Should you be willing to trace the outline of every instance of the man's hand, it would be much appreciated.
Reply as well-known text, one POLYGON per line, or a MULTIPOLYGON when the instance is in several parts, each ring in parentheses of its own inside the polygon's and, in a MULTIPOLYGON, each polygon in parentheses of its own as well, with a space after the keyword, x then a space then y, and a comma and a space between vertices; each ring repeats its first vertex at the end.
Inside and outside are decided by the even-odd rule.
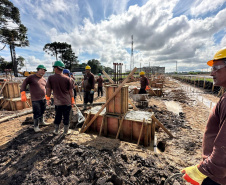
POLYGON ((91 89, 90 94, 94 94, 94 89, 91 89))
POLYGON ((27 100, 26 96, 26 92, 24 91, 22 91, 21 94, 21 100, 22 102, 26 102, 27 100))
POLYGON ((71 105, 74 106, 75 105, 75 101, 74 97, 71 97, 71 105))
POLYGON ((185 168, 182 171, 181 169, 181 173, 184 173, 185 175, 183 177, 186 181, 194 185, 201 185, 203 181, 207 176, 203 174, 198 170, 197 165, 195 166, 193 166, 185 168))
POLYGON ((48 107, 50 104, 50 96, 49 98, 46 94, 45 99, 46 97, 46 103, 48 107))

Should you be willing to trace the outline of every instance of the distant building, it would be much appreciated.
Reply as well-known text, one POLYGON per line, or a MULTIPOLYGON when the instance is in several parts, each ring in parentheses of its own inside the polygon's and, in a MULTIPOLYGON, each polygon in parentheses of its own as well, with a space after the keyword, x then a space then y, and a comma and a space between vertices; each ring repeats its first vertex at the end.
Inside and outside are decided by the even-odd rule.
POLYGON ((138 68, 137 72, 138 70, 138 72, 142 71, 146 71, 144 72, 146 73, 150 74, 148 73, 155 74, 165 74, 165 67, 155 66, 152 66, 148 67, 138 68))

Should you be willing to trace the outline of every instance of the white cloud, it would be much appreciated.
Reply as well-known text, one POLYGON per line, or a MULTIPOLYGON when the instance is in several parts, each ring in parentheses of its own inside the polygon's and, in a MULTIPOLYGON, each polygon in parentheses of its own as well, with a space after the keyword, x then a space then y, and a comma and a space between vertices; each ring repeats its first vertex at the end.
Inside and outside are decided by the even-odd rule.
MULTIPOLYGON (((98 57, 102 65, 112 67, 114 62, 123 62, 128 65, 130 61, 131 35, 134 37, 134 58, 135 66, 139 67, 142 61, 142 65, 149 65, 150 62, 156 65, 165 66, 174 65, 176 60, 180 64, 180 68, 188 69, 206 67, 206 61, 213 57, 214 53, 219 49, 226 44, 226 40, 225 36, 217 42, 213 35, 226 29, 226 9, 219 10, 223 1, 218 0, 214 1, 197 1, 191 5, 193 7, 185 12, 191 12, 195 16, 191 18, 186 15, 178 15, 174 17, 174 9, 180 0, 174 0, 170 1, 166 0, 147 1, 143 6, 133 5, 128 7, 130 1, 126 0, 116 0, 112 1, 104 0, 99 8, 100 3, 95 3, 88 1, 61 0, 35 1, 31 0, 25 1, 13 0, 21 8, 29 30, 30 35, 31 46, 23 51, 32 50, 26 55, 31 63, 42 62, 33 52, 37 52, 41 53, 43 48, 46 43, 55 41, 64 42, 71 44, 74 51, 80 61, 86 61, 90 59, 85 56, 87 53, 98 57), (196 19, 196 16, 211 13, 217 10, 214 16, 196 19), (102 15, 105 19, 100 20, 96 22, 95 18, 102 15), (33 59, 28 57, 33 55, 33 59)), ((47 62, 46 55, 43 61, 47 62)), ((170 67, 171 70, 176 67, 170 67)))
POLYGON ((225 3, 225 0, 213 0, 215 1, 211 0, 196 0, 191 9, 191 14, 195 16, 203 15, 207 13, 212 12, 216 10, 225 3))

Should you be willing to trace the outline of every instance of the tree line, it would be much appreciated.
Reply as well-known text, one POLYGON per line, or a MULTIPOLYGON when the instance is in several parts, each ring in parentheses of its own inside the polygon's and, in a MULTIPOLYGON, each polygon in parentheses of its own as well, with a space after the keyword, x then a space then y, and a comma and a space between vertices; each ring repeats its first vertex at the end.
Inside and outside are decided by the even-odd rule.
MULTIPOLYGON (((21 22, 19 9, 13 5, 13 3, 8 0, 0 0, 0 42, 3 46, 0 50, 1 52, 7 45, 10 49, 11 60, 10 62, 6 61, 3 57, 0 56, 0 68, 3 72, 6 69, 13 69, 14 76, 18 77, 18 72, 24 65, 25 60, 22 56, 16 57, 15 47, 25 47, 29 46, 29 41, 27 35, 27 29, 21 22)), ((48 43, 44 45, 43 51, 50 55, 55 57, 57 61, 58 59, 64 62, 67 69, 70 69, 71 71, 75 71, 79 68, 85 68, 86 64, 90 65, 94 74, 100 73, 103 69, 108 73, 112 72, 112 69, 108 67, 102 66, 99 61, 94 59, 90 60, 86 63, 79 64, 78 56, 76 56, 72 49, 71 45, 65 42, 54 42, 52 43, 48 43)))

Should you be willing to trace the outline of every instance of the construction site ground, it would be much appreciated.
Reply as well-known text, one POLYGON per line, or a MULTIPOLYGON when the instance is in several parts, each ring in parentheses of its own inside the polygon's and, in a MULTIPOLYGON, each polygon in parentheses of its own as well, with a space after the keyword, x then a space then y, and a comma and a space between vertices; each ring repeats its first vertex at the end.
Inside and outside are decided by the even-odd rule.
MULTIPOLYGON (((34 133, 32 122, 28 120, 33 116, 29 114, 0 123, 0 184, 13 184, 17 185, 22 184, 78 184, 83 185, 100 184, 155 184, 159 185, 163 184, 168 177, 178 172, 185 167, 196 164, 201 160, 202 142, 202 138, 209 113, 211 109, 201 102, 191 98, 181 87, 182 83, 166 77, 163 90, 165 96, 159 97, 152 96, 148 99, 149 103, 148 107, 142 110, 149 111, 153 111, 157 119, 173 134, 174 138, 170 138, 161 128, 157 128, 155 133, 157 140, 156 144, 159 148, 154 151, 144 147, 131 143, 112 138, 100 137, 95 134, 83 133, 79 135, 79 128, 71 130, 71 134, 64 137, 62 134, 56 136, 52 134, 53 128, 53 124, 45 127, 41 127, 42 132, 34 133), (171 104, 172 109, 168 107, 166 102, 171 104)), ((220 99, 217 96, 203 91, 200 95, 215 103, 220 99)), ((1 117, 10 116, 13 112, 1 111, 1 117)), ((105 97, 100 98, 95 98, 95 102, 105 102, 105 97)), ((127 85, 139 87, 139 82, 132 82, 127 85)), ((47 122, 52 123, 54 118, 50 116, 47 122)), ((82 103, 78 95, 77 104, 82 103)), ((52 113, 54 116, 54 109, 52 113)))

